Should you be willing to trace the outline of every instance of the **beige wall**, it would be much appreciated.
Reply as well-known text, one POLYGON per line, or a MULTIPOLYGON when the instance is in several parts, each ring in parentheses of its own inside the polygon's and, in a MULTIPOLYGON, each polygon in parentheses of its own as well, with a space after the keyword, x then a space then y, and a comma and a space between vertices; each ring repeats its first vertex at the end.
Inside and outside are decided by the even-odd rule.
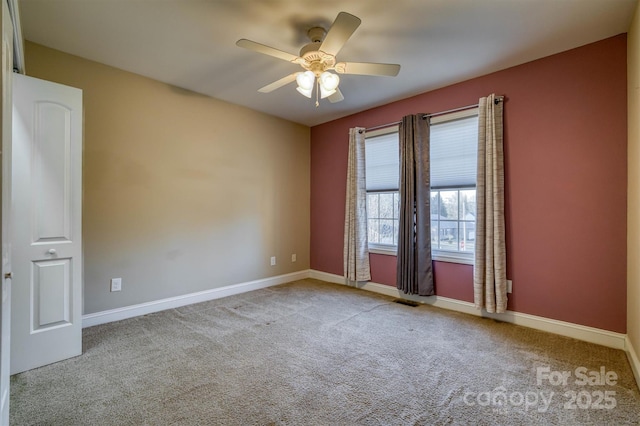
MULTIPOLYGON (((628 234, 627 255, 627 326, 628 339, 631 343, 637 355, 640 355, 640 118, 640 10, 637 9, 630 29, 628 33, 627 49, 628 77, 628 196, 627 229, 628 234)), ((636 369, 640 367, 636 364, 636 369)))
POLYGON ((84 189, 83 214, 85 283, 84 288, 84 314, 91 313, 293 272, 309 268, 310 148, 309 128, 245 108, 187 91, 153 80, 34 44, 26 43, 26 67, 29 75, 80 88, 84 91, 84 189), (109 293, 109 279, 122 276, 123 292, 109 293), (270 256, 277 256, 277 266, 270 267, 270 256), (295 252, 298 261, 290 262, 295 252))

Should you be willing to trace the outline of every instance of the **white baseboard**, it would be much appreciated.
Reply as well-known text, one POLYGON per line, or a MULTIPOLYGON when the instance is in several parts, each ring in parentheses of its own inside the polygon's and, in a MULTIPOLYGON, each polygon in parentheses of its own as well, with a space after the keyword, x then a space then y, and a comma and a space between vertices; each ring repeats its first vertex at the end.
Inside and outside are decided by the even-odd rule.
MULTIPOLYGON (((404 294, 394 287, 371 282, 357 285, 361 289, 387 295, 393 297, 406 299, 433 306, 456 311, 540 330, 568 337, 617 349, 625 350, 625 343, 626 335, 619 333, 562 321, 550 319, 528 314, 509 311, 503 314, 492 314, 476 308, 473 303, 466 302, 439 296, 424 297, 404 294)), ((341 276, 311 269, 309 277, 338 284, 346 284, 345 278, 341 276)))
POLYGON ((298 272, 232 285, 174 297, 159 300, 115 309, 89 314, 83 315, 82 322, 83 328, 121 320, 169 309, 225 297, 281 284, 309 277, 309 270, 304 270, 298 272))
POLYGON ((636 352, 630 340, 627 335, 626 340, 626 353, 634 375, 639 389, 640 389, 640 359, 638 356, 638 352, 636 352))
POLYGON ((315 279, 333 283, 342 284, 346 284, 346 278, 342 276, 330 273, 314 270, 309 270, 309 277, 315 279))

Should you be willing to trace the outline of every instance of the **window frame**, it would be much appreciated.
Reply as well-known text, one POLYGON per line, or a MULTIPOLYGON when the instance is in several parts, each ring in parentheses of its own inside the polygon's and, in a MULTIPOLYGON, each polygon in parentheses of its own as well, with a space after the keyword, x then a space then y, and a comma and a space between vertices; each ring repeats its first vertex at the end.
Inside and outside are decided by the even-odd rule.
MULTIPOLYGON (((475 252, 464 252, 439 249, 432 249, 432 260, 453 263, 474 265, 475 252)), ((478 115, 478 107, 461 111, 435 116, 431 118, 431 125, 446 122, 478 115)), ((369 253, 384 255, 397 256, 397 245, 392 245, 368 242, 368 249, 369 253)), ((367 132, 364 138, 379 136, 392 133, 399 133, 399 126, 395 125, 385 128, 376 130, 371 132, 367 132)), ((473 189, 477 186, 467 186, 463 188, 458 187, 454 188, 430 188, 430 190, 444 191, 449 190, 473 189)), ((367 191, 367 196, 369 193, 390 192, 399 192, 399 188, 395 191, 367 191)))

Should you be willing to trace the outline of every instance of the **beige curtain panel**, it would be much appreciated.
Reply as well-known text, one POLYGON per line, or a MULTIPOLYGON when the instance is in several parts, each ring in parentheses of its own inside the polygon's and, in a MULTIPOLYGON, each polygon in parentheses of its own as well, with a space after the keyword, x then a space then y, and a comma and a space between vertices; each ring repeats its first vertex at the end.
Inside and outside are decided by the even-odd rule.
POLYGON ((349 134, 349 148, 346 193, 344 240, 344 276, 349 281, 367 281, 371 280, 369 259, 367 227, 366 202, 365 148, 365 128, 351 128, 349 134))
POLYGON ((478 145, 476 238, 474 273, 474 300, 476 308, 484 308, 491 313, 505 313, 507 306, 506 258, 504 204, 504 165, 503 142, 503 102, 493 95, 479 99, 479 120, 478 145))

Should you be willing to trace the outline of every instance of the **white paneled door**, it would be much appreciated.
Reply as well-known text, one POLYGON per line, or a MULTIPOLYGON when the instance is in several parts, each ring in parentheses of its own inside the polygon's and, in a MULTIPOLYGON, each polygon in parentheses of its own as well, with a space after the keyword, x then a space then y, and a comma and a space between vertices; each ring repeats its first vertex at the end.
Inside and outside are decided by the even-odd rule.
POLYGON ((13 80, 12 204, 13 218, 13 274, 11 308, 11 375, 78 355, 82 352, 82 267, 81 220, 82 90, 21 75, 15 74, 13 80))

